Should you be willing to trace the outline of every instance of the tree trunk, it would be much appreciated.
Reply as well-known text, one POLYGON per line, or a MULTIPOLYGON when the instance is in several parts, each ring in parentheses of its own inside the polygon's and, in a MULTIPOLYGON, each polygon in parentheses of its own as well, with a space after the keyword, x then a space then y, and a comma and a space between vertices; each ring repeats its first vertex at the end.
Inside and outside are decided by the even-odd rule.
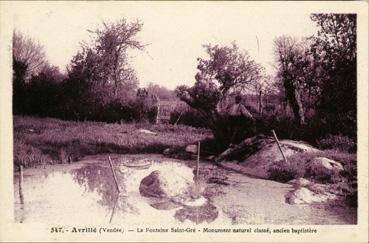
POLYGON ((259 91, 258 102, 258 108, 259 114, 262 114, 263 110, 262 97, 262 91, 259 91))
POLYGON ((285 79, 284 84, 285 90, 286 92, 286 96, 291 106, 294 115, 294 119, 301 125, 305 124, 304 110, 299 91, 295 86, 293 83, 293 81, 289 79, 285 79))

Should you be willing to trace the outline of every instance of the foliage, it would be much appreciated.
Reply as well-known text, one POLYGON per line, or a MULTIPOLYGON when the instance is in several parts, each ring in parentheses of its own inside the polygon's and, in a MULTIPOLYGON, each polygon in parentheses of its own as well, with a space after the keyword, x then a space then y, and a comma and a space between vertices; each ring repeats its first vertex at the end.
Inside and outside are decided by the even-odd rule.
POLYGON ((48 164, 52 164, 53 162, 49 155, 45 154, 38 148, 25 143, 24 141, 18 141, 14 143, 14 164, 19 166, 22 165, 25 167, 33 167, 48 164))
POLYGON ((171 101, 175 100, 177 99, 174 91, 166 88, 163 86, 158 85, 153 83, 149 83, 146 88, 148 92, 149 93, 157 96, 160 100, 171 101))
POLYGON ((46 63, 46 59, 45 52, 42 46, 38 43, 29 37, 16 30, 13 33, 12 48, 13 58, 13 62, 16 66, 12 69, 15 71, 15 75, 18 76, 20 75, 17 68, 18 65, 22 65, 27 68, 25 68, 23 77, 26 82, 32 75, 36 75, 42 70, 46 63))
POLYGON ((318 147, 322 149, 337 149, 341 151, 349 152, 354 153, 352 152, 356 152, 356 148, 357 146, 355 140, 347 136, 340 135, 336 135, 328 134, 326 137, 319 140, 317 142, 318 147))
POLYGON ((356 100, 357 68, 356 31, 356 14, 314 14, 310 17, 317 24, 320 29, 317 34, 313 39, 313 43, 311 47, 311 54, 314 58, 314 62, 321 68, 315 85, 320 87, 319 100, 317 104, 317 110, 318 114, 324 121, 323 125, 328 133, 335 133, 339 132, 350 137, 356 137, 356 120, 357 104, 356 100))
POLYGON ((208 124, 205 123, 198 111, 188 107, 184 108, 181 107, 176 109, 170 113, 170 123, 173 124, 181 124, 196 127, 208 128, 208 124))
POLYGON ((299 41, 295 38, 284 36, 276 38, 274 44, 274 48, 278 69, 277 77, 282 81, 284 94, 291 106, 295 117, 301 125, 316 129, 317 133, 315 139, 328 134, 340 134, 354 138, 356 137, 356 85, 357 81, 356 62, 356 14, 312 14, 311 19, 316 23, 319 28, 317 34, 309 38, 299 41))
POLYGON ((52 116, 58 113, 60 102, 60 85, 64 77, 59 71, 58 67, 45 66, 41 72, 36 76, 32 76, 27 85, 26 103, 24 104, 27 108, 27 114, 32 114, 42 116, 52 116))
POLYGON ((219 85, 219 91, 224 95, 230 91, 245 91, 248 84, 260 78, 261 67, 251 59, 247 52, 242 52, 234 42, 230 47, 226 46, 219 46, 217 45, 213 46, 209 44, 204 46, 209 57, 209 59, 198 58, 198 65, 197 67, 199 71, 195 77, 198 82, 213 82, 216 80, 219 85))
POLYGON ((213 132, 214 138, 219 142, 219 147, 225 147, 228 142, 227 140, 231 135, 224 131, 224 127, 227 127, 227 119, 219 112, 218 107, 219 102, 231 93, 236 91, 243 92, 256 80, 260 79, 260 75, 262 68, 252 60, 246 52, 241 52, 234 42, 232 46, 204 45, 209 58, 208 59, 198 58, 198 72, 195 77, 196 81, 193 87, 182 86, 176 87, 176 93, 179 98, 191 107, 196 110, 203 120, 210 128, 213 132))
POLYGON ((66 76, 60 72, 58 68, 50 65, 46 61, 42 46, 18 32, 14 32, 13 43, 13 114, 37 115, 43 117, 55 117, 70 120, 90 120, 114 122, 121 121, 141 121, 145 120, 154 121, 157 113, 156 103, 151 103, 135 98, 135 90, 138 82, 134 72, 129 65, 129 58, 127 51, 132 48, 141 50, 143 46, 137 40, 136 36, 143 26, 139 21, 128 23, 123 19, 115 23, 103 23, 102 28, 90 32, 93 38, 91 44, 83 43, 81 49, 72 59, 66 76))
POLYGON ((94 31, 88 31, 93 35, 91 44, 84 43, 81 50, 72 59, 68 69, 68 78, 64 84, 64 92, 65 113, 85 117, 97 112, 101 107, 109 106, 117 100, 121 102, 126 102, 134 97, 138 81, 134 71, 129 65, 128 49, 143 49, 143 45, 140 44, 136 37, 137 33, 141 31, 142 25, 139 21, 127 23, 125 19, 122 19, 115 23, 107 23, 103 22, 103 27, 94 31))
POLYGON ((278 166, 276 165, 270 168, 269 173, 269 179, 277 181, 282 182, 284 183, 294 179, 304 177, 305 173, 305 165, 301 166, 296 164, 292 164, 292 165, 287 167, 283 166, 278 166))
POLYGON ((281 36, 274 40, 274 47, 275 57, 277 62, 278 68, 278 78, 282 81, 286 98, 292 108, 294 115, 295 120, 300 124, 305 124, 305 116, 304 107, 302 101, 301 92, 302 92, 301 88, 304 84, 310 70, 306 69, 309 67, 309 61, 306 57, 306 48, 303 44, 298 42, 295 38, 285 36, 281 36))

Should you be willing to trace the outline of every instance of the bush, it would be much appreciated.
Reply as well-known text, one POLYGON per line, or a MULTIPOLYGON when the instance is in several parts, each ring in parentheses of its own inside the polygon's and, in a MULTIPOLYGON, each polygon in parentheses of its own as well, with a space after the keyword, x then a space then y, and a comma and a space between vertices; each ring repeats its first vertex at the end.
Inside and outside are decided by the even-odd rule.
POLYGON ((14 165, 20 166, 21 164, 25 167, 30 167, 40 165, 51 164, 55 162, 51 158, 51 157, 46 154, 44 154, 41 150, 37 148, 27 144, 22 141, 17 141, 19 142, 14 143, 14 165))
POLYGON ((335 135, 329 134, 328 136, 324 138, 317 141, 317 144, 319 148, 324 149, 336 149, 341 151, 350 152, 356 152, 357 146, 355 140, 346 136, 340 135, 335 135))
POLYGON ((306 169, 305 164, 303 160, 299 160, 298 163, 293 163, 296 161, 293 161, 289 160, 289 165, 280 164, 283 162, 280 162, 276 164, 269 169, 269 179, 285 183, 291 180, 304 177, 306 173, 306 169))
POLYGON ((208 125, 201 116, 198 111, 195 110, 190 108, 176 108, 175 110, 170 113, 170 124, 180 124, 201 128, 208 128, 208 125))

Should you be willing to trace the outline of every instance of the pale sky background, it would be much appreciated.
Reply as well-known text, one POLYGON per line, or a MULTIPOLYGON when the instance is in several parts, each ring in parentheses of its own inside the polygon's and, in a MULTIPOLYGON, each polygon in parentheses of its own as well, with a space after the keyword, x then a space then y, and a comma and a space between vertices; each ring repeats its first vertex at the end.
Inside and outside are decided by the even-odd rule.
POLYGON ((287 35, 298 37, 309 36, 316 33, 317 29, 314 22, 310 20, 309 13, 296 13, 293 8, 275 11, 266 4, 261 3, 257 5, 251 6, 246 2, 124 2, 81 3, 71 2, 66 3, 54 2, 35 2, 27 3, 23 2, 15 5, 14 20, 14 27, 23 33, 33 38, 43 45, 50 63, 59 66, 62 72, 80 48, 80 42, 89 40, 87 29, 94 29, 104 20, 113 21, 124 17, 129 20, 140 19, 144 24, 143 29, 139 36, 139 40, 144 44, 149 44, 144 52, 134 52, 132 59, 132 65, 137 72, 141 87, 151 82, 173 89, 180 84, 193 85, 196 72, 197 57, 206 55, 202 45, 208 43, 229 45, 234 39, 241 49, 246 50, 255 61, 261 63, 266 69, 268 73, 273 73, 273 39, 278 36, 287 35), (259 50, 258 52, 257 37, 259 41, 259 50))

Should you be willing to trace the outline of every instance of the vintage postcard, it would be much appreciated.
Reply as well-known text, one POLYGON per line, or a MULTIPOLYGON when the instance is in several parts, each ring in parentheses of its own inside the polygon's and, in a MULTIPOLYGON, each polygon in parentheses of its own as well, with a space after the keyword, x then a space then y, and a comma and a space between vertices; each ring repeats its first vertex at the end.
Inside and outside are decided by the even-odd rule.
POLYGON ((0 78, 1 107, 0 134, 0 191, 1 199, 0 242, 6 242, 231 242, 368 242, 368 2, 362 1, 259 1, 40 1, 0 1, 0 78))

